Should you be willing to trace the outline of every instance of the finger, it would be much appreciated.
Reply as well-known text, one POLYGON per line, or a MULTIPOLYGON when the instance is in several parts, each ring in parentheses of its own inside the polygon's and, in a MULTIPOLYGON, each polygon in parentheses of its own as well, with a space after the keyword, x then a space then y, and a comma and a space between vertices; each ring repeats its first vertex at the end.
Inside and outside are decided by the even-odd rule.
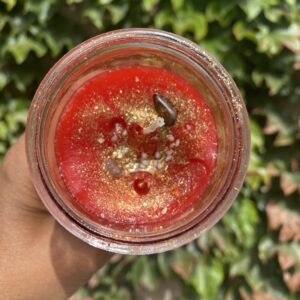
POLYGON ((26 156, 25 145, 25 137, 23 134, 16 143, 10 148, 5 157, 0 171, 1 181, 2 194, 5 194, 12 204, 27 210, 39 210, 45 211, 45 208, 38 196, 34 188, 31 178, 26 156))

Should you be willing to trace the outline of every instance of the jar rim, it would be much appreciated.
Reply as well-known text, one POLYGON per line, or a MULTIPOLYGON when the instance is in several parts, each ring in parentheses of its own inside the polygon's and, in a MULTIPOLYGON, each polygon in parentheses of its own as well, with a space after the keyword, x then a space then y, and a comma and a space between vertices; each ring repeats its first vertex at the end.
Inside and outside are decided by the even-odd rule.
POLYGON ((113 31, 94 37, 73 48, 54 65, 47 74, 36 91, 29 113, 26 132, 26 149, 29 166, 34 185, 42 201, 49 211, 62 226, 74 235, 93 246, 109 251, 125 254, 148 254, 166 251, 178 247, 191 241, 218 222, 232 204, 242 186, 246 174, 250 152, 250 134, 248 116, 243 100, 233 80, 221 64, 203 49, 189 40, 177 35, 163 31, 154 29, 133 28, 113 31), (78 62, 84 59, 85 55, 100 47, 105 47, 140 39, 158 44, 163 43, 168 46, 189 54, 196 62, 204 61, 208 67, 207 71, 212 78, 217 78, 217 83, 228 96, 234 110, 237 137, 240 144, 235 154, 235 169, 228 183, 229 188, 225 191, 213 211, 199 223, 166 239, 159 238, 155 241, 135 242, 113 239, 109 237, 99 235, 78 223, 62 210, 53 199, 41 170, 40 162, 38 158, 40 133, 37 124, 41 119, 43 104, 43 96, 51 87, 51 83, 57 79, 58 74, 62 73, 65 68, 71 65, 74 61, 78 62))

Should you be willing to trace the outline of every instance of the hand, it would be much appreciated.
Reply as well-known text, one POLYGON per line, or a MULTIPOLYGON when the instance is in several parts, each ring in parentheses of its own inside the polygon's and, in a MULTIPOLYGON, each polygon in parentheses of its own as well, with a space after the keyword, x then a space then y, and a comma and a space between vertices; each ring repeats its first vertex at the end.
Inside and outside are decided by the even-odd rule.
POLYGON ((31 181, 25 153, 25 140, 23 135, 18 141, 8 152, 0 168, 0 291, 1 299, 19 300, 55 300, 66 299, 91 277, 94 272, 109 260, 111 254, 92 247, 70 234, 55 221, 47 211, 36 193, 31 181))

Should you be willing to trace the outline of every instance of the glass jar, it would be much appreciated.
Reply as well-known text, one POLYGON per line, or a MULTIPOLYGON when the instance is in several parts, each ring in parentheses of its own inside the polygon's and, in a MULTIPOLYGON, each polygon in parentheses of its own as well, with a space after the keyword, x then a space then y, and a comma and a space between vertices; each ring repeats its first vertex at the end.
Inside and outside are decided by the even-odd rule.
POLYGON ((43 203, 56 220, 69 232, 91 245, 111 252, 126 254, 148 254, 166 251, 188 243, 217 223, 230 207, 238 193, 245 177, 249 158, 250 138, 247 112, 242 98, 233 80, 220 63, 197 45, 182 37, 162 31, 150 29, 126 29, 106 33, 88 40, 79 45, 69 52, 56 63, 44 78, 35 95, 30 109, 26 134, 26 146, 28 160, 34 185, 43 203), (209 106, 214 116, 218 141, 218 154, 216 166, 209 185, 201 197, 201 205, 166 224, 161 224, 136 230, 123 230, 92 221, 72 205, 71 196, 60 175, 54 150, 55 131, 62 111, 73 93, 85 82, 104 70, 116 67, 138 65, 165 68, 178 74, 198 89, 209 106))

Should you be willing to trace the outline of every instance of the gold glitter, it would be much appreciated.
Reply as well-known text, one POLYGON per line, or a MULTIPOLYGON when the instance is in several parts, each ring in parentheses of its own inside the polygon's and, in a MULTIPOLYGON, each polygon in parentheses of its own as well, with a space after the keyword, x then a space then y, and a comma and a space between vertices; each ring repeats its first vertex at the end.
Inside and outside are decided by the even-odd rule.
MULTIPOLYGON (((89 134, 89 140, 95 140, 95 147, 91 149, 87 146, 86 151, 96 153, 97 160, 90 164, 92 168, 88 166, 90 162, 84 161, 72 166, 74 173, 79 175, 83 183, 92 182, 93 186, 87 192, 95 205, 105 209, 105 213, 100 217, 113 220, 118 212, 127 217, 122 221, 134 224, 138 215, 142 212, 148 215, 152 220, 159 219, 162 215, 172 213, 170 207, 175 201, 179 207, 186 188, 186 179, 181 177, 175 179, 168 173, 174 164, 184 166, 188 163, 185 150, 189 149, 189 157, 198 157, 201 149, 205 149, 208 142, 206 138, 209 127, 215 125, 209 123, 211 113, 209 109, 200 107, 195 99, 180 93, 175 85, 170 83, 170 88, 166 90, 157 89, 153 92, 161 94, 171 100, 178 113, 176 124, 170 128, 164 127, 158 129, 157 140, 159 156, 148 152, 146 157, 141 157, 136 148, 128 143, 128 134, 122 134, 123 139, 112 146, 104 146, 105 142, 99 144, 99 137, 110 140, 112 136, 106 136, 99 126, 99 120, 123 115, 128 126, 134 122, 144 128, 157 119, 157 115, 151 97, 143 96, 138 86, 129 91, 124 89, 115 94, 111 93, 110 101, 117 109, 110 109, 103 99, 95 93, 87 99, 83 99, 83 109, 76 114, 75 118, 80 121, 80 127, 72 138, 75 145, 89 134), (153 177, 153 182, 148 194, 141 197, 134 191, 133 186, 134 177, 140 171, 153 177), (105 164, 109 159, 113 159, 122 171, 122 176, 115 178, 107 171, 105 164), (179 131, 184 138, 177 141, 177 135, 172 133, 179 131), (188 124, 186 133, 182 133, 183 124, 188 124), (118 110, 118 116, 113 112, 118 110), (174 139, 170 140, 171 135, 174 139)), ((77 151, 78 155, 82 148, 77 151)))

